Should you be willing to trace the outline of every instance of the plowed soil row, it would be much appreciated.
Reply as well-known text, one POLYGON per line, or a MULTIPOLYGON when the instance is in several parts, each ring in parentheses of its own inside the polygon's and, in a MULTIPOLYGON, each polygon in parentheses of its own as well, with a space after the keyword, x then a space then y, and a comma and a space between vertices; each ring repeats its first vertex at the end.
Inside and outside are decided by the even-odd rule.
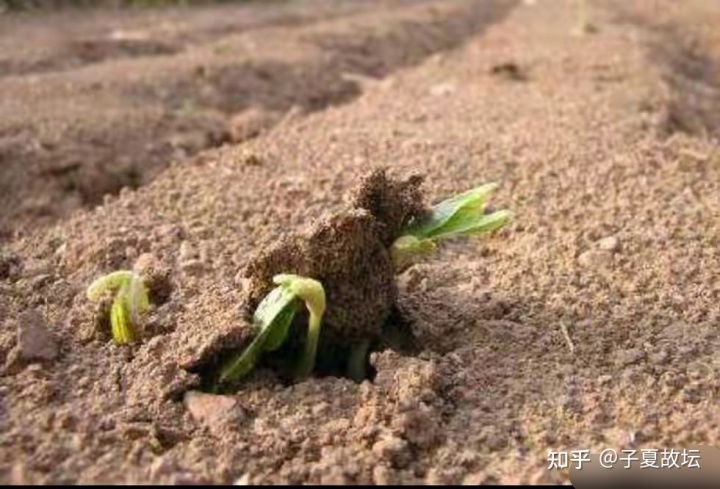
MULTIPOLYGON (((264 111, 285 113, 256 138, 205 151, 176 165, 154 164, 145 149, 137 155, 158 171, 153 180, 45 228, 27 228, 7 239, 0 264, 0 362, 0 474, 10 482, 469 483, 568 482, 567 471, 548 470, 548 450, 674 448, 719 444, 720 250, 720 155, 712 111, 699 108, 689 87, 713 95, 720 50, 713 23, 720 11, 707 1, 667 2, 591 2, 590 18, 597 30, 582 37, 571 34, 577 20, 571 2, 433 2, 397 4, 303 26, 269 28, 223 39, 247 61, 237 64, 207 46, 132 69, 142 58, 83 67, 82 84, 99 77, 119 89, 89 93, 67 86, 73 105, 56 87, 47 93, 11 75, 0 82, 16 91, 2 101, 41 115, 75 110, 73 118, 99 131, 110 128, 124 154, 134 155, 135 141, 161 141, 167 119, 155 114, 183 104, 176 94, 199 95, 200 114, 235 113, 254 103, 264 111), (413 354, 386 349, 370 355, 376 377, 361 384, 329 375, 286 386, 269 369, 258 369, 235 395, 207 396, 197 392, 198 378, 183 366, 202 348, 241 325, 242 270, 259 250, 343 205, 361 175, 379 164, 398 176, 416 170, 426 175, 425 191, 432 201, 488 181, 501 182, 493 205, 514 211, 514 224, 490 238, 449 242, 429 261, 412 266, 398 277, 398 312, 391 319, 411 331, 419 350, 413 354), (85 299, 85 287, 98 275, 130 266, 145 252, 170 272, 171 294, 150 311, 141 344, 120 348, 95 330, 93 306, 85 299), (348 89, 340 74, 363 75, 348 89), (104 71, 127 75, 110 82, 104 71), (96 120, 92 107, 108 107, 96 120)), ((18 182, 3 189, 3 198, 21 202, 35 191, 18 182)), ((60 148, 79 140, 47 120, 60 148)), ((2 202, 10 223, 36 222, 34 217, 10 217, 11 200, 2 202)), ((3 173, 14 164, 6 149, 3 173)))

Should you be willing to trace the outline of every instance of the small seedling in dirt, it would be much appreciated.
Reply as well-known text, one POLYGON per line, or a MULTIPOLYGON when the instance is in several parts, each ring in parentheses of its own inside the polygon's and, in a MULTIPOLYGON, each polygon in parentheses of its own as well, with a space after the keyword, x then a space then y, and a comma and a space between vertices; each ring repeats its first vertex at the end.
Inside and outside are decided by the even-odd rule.
POLYGON ((98 302, 108 293, 115 294, 110 310, 110 321, 113 340, 119 344, 125 344, 133 342, 137 337, 136 329, 140 321, 140 317, 149 307, 149 296, 147 288, 139 274, 134 271, 116 271, 95 280, 88 288, 86 294, 88 299, 94 302, 98 302))
POLYGON ((435 250, 437 241, 459 236, 488 234, 506 225, 512 219, 509 211, 503 210, 487 213, 487 199, 490 193, 497 188, 497 184, 490 183, 452 197, 435 205, 427 216, 421 219, 411 222, 405 230, 403 235, 396 239, 391 248, 391 254, 397 269, 401 270, 412 264, 416 257, 427 255, 435 250))
POLYGON ((253 316, 253 322, 256 329, 256 336, 249 346, 240 354, 229 361, 221 370, 219 381, 223 383, 233 383, 249 373, 256 365, 262 353, 274 351, 284 344, 288 336, 290 326, 300 306, 300 302, 304 302, 309 312, 309 321, 303 354, 295 370, 295 377, 301 379, 310 375, 314 366, 322 318, 326 304, 324 289, 319 281, 295 275, 281 274, 274 277, 273 282, 279 286, 272 290, 259 305, 253 316))
POLYGON ((235 352, 210 373, 214 390, 231 387, 253 370, 267 354, 266 360, 290 371, 289 376, 296 380, 305 379, 315 370, 341 372, 359 383, 365 378, 369 354, 374 345, 392 345, 392 327, 385 328, 397 296, 396 276, 399 271, 436 249, 438 242, 457 236, 489 234, 507 224, 511 217, 508 211, 489 211, 487 200, 497 184, 487 184, 452 197, 430 208, 424 206, 419 188, 420 180, 412 177, 404 181, 388 179, 383 171, 374 171, 364 179, 354 194, 351 209, 316 222, 305 235, 280 241, 270 249, 261 251, 246 271, 251 282, 246 302, 254 329, 254 338, 243 350, 235 352), (309 313, 307 330, 295 319, 304 304, 309 313), (322 342, 320 336, 320 322, 323 321, 322 342))

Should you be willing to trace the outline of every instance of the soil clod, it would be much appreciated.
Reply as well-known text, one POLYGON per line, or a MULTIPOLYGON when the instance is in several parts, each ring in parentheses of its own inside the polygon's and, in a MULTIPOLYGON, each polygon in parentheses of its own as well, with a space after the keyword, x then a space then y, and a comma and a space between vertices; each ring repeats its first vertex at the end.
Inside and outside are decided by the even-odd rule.
POLYGON ((490 74, 512 81, 526 81, 528 77, 524 70, 517 64, 513 62, 506 62, 494 65, 490 69, 490 74))
POLYGON ((184 396, 184 404, 195 421, 202 425, 206 426, 213 432, 220 432, 228 426, 236 425, 242 421, 244 417, 243 411, 234 397, 220 395, 216 395, 193 391, 187 391, 184 396))
POLYGON ((57 341, 53 334, 48 329, 45 319, 41 312, 34 310, 23 312, 18 318, 17 323, 17 343, 20 355, 24 360, 31 361, 37 360, 42 361, 47 361, 54 360, 57 356, 59 351, 57 341))
MULTIPOLYGON (((350 206, 340 213, 324 216, 298 234, 283 238, 251 260, 245 272, 249 288, 243 309, 248 321, 262 299, 274 288, 273 277, 279 274, 294 274, 319 280, 325 290, 327 301, 320 338, 317 363, 319 372, 332 373, 345 369, 343 363, 348 361, 354 365, 355 375, 364 370, 370 345, 379 342, 383 327, 393 310, 397 296, 394 265, 388 247, 412 219, 425 215, 424 199, 420 189, 423 179, 418 175, 411 175, 404 179, 391 179, 384 168, 369 171, 351 193, 350 206)), ((278 358, 297 348, 297 342, 291 338, 289 347, 278 350, 278 358)), ((290 334, 297 334, 301 322, 297 321, 290 334)))

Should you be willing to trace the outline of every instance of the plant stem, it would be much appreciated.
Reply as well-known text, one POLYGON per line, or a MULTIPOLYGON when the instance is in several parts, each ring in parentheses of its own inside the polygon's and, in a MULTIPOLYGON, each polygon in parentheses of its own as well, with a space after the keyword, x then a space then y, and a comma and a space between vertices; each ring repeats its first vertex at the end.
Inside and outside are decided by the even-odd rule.
POLYGON ((352 347, 347 368, 347 373, 350 378, 356 382, 361 383, 366 377, 366 369, 365 369, 368 351, 370 346, 370 340, 365 339, 352 347))
POLYGON ((307 378, 314 368, 318 342, 320 333, 321 320, 321 316, 310 312, 307 335, 303 353, 298 370, 297 375, 300 378, 307 378))
POLYGON ((307 336, 304 348, 304 352, 296 372, 296 377, 300 379, 307 378, 314 368, 322 318, 326 307, 326 299, 325 292, 321 283, 316 280, 291 274, 280 274, 273 277, 273 282, 286 288, 304 301, 309 313, 309 318, 307 336))
POLYGON ((126 344, 134 341, 135 336, 132 324, 126 306, 126 301, 123 294, 119 294, 114 300, 111 309, 111 323, 112 335, 115 342, 119 344, 126 344))

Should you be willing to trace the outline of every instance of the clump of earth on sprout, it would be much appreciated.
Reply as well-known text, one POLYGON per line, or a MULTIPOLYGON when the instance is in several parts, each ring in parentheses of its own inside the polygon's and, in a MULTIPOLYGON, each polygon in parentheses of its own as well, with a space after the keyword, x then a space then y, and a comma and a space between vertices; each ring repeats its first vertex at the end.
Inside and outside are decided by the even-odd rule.
POLYGON ((301 233, 283 238, 254 257, 244 271, 249 287, 243 305, 243 312, 255 331, 249 344, 225 353, 216 368, 212 369, 210 383, 215 391, 232 389, 260 363, 270 365, 285 378, 298 381, 319 370, 347 376, 359 382, 365 378, 369 352, 383 341, 383 328, 395 308, 398 292, 395 275, 413 263, 428 256, 442 241, 459 236, 488 234, 506 225, 512 217, 506 210, 488 212, 487 199, 497 185, 487 184, 452 197, 431 207, 427 206, 421 188, 423 178, 415 174, 403 179, 390 178, 385 169, 377 169, 365 176, 351 195, 350 204, 343 212, 321 218, 301 233))

